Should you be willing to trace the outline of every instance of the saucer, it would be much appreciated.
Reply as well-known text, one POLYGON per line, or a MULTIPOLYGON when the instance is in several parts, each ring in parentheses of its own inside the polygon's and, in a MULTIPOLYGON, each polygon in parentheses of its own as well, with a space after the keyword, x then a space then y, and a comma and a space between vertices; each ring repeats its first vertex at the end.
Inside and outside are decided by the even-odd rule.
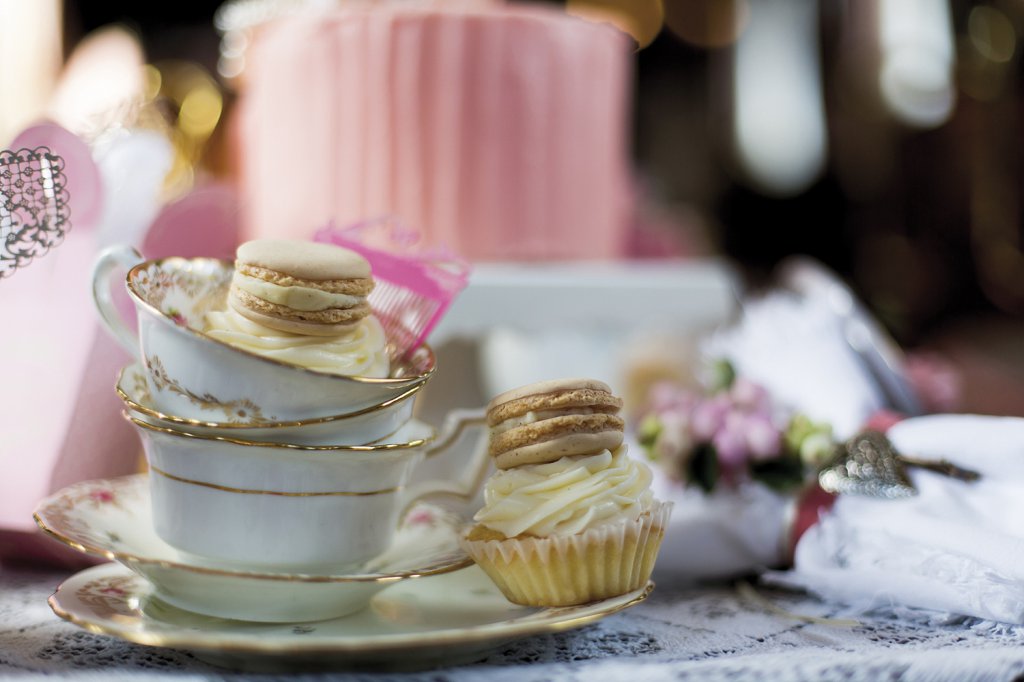
POLYGON ((581 627, 641 602, 651 593, 653 583, 621 596, 579 606, 555 608, 535 608, 510 604, 477 566, 423 580, 412 580, 396 584, 374 596, 368 608, 348 617, 305 624, 249 623, 216 619, 180 610, 156 598, 147 582, 118 564, 106 564, 83 570, 62 583, 48 601, 55 614, 87 630, 139 644, 189 650, 200 659, 221 666, 263 672, 289 672, 363 666, 409 669, 461 664, 479 660, 498 647, 521 638, 581 627))
POLYGON ((349 572, 326 570, 318 574, 268 570, 256 571, 183 553, 161 540, 153 530, 147 474, 86 482, 71 485, 40 502, 33 517, 42 530, 76 550, 118 561, 150 582, 153 594, 166 603, 207 616, 265 622, 299 622, 335 618, 363 608, 376 593, 396 582, 455 571, 473 563, 457 545, 459 519, 435 506, 423 504, 414 507, 404 519, 389 550, 349 572))

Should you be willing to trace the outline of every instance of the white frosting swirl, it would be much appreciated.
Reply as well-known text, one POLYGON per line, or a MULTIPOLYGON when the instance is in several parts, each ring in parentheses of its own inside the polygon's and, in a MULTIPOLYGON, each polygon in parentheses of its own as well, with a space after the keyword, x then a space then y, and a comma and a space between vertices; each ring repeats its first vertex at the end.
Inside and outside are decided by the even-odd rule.
POLYGON ((205 333, 220 341, 256 354, 321 372, 351 376, 388 377, 389 365, 385 334, 378 320, 372 315, 365 317, 350 331, 338 336, 322 337, 287 333, 255 323, 230 308, 224 311, 207 312, 205 333))
POLYGON ((591 455, 565 457, 553 463, 525 465, 506 470, 498 470, 488 481, 484 489, 485 505, 474 517, 477 522, 510 537, 523 534, 544 537, 554 534, 575 534, 594 527, 626 518, 637 518, 653 501, 650 489, 652 474, 646 465, 629 457, 624 445, 613 452, 607 450, 591 455))

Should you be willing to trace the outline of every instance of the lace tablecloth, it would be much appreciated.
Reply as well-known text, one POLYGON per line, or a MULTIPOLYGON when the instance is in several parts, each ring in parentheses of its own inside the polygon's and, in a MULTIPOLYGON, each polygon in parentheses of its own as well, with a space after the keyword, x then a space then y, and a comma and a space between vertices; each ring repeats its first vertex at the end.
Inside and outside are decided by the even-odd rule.
POLYGON ((79 681, 125 679, 190 681, 197 680, 384 680, 406 682, 456 682, 483 679, 493 682, 536 680, 735 680, 1008 680, 1024 676, 1024 628, 915 612, 878 611, 849 622, 839 606, 825 604, 809 596, 743 584, 694 587, 674 584, 663 577, 648 601, 581 629, 530 638, 506 645, 475 664, 410 673, 338 672, 295 675, 259 675, 234 672, 204 663, 190 653, 127 643, 108 636, 92 634, 56 617, 45 602, 65 574, 0 568, 0 680, 68 679, 79 681))

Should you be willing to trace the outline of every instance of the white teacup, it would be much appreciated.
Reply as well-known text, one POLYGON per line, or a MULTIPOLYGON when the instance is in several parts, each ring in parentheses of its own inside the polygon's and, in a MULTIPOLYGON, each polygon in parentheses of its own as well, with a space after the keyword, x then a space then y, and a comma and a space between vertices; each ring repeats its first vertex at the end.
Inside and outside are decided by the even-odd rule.
POLYGON ((235 416, 215 406, 202 410, 207 418, 200 420, 166 414, 156 408, 150 395, 146 374, 140 363, 132 363, 122 369, 117 382, 116 391, 130 416, 160 427, 182 430, 199 435, 222 436, 241 440, 306 445, 356 445, 372 443, 393 436, 412 416, 416 396, 425 384, 415 385, 384 403, 346 414, 286 422, 255 423, 235 420, 235 416))
POLYGON ((356 446, 306 446, 269 443, 255 443, 164 428, 129 416, 141 436, 150 468, 151 502, 155 532, 166 542, 181 551, 246 569, 281 569, 300 572, 337 572, 349 566, 354 571, 389 547, 405 509, 427 496, 452 495, 468 503, 479 492, 489 464, 484 414, 479 410, 464 410, 451 413, 435 442, 433 427, 414 420, 400 430, 391 443, 356 446), (417 481, 417 468, 426 458, 460 456, 455 469, 460 475, 417 481), (466 430, 473 443, 466 447, 466 430))
POLYGON ((425 344, 409 357, 392 358, 391 377, 377 378, 328 374, 264 357, 222 342, 202 333, 205 314, 224 307, 233 268, 232 262, 206 258, 171 258, 147 261, 133 249, 123 246, 106 249, 94 265, 92 285, 95 304, 108 330, 144 366, 153 406, 162 413, 208 422, 211 412, 233 415, 235 421, 257 425, 272 422, 298 421, 348 414, 388 402, 429 379, 436 365, 432 350, 425 344), (116 268, 127 268, 126 286, 137 315, 137 332, 132 330, 113 301, 109 278, 116 268))

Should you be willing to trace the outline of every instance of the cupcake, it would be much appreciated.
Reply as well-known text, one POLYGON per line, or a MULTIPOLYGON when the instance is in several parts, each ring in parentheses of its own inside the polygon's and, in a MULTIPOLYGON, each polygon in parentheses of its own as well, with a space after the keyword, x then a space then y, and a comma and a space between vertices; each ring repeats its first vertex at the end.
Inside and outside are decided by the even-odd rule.
POLYGON ((489 451, 498 470, 485 483, 485 504, 461 539, 464 549, 513 603, 535 606, 568 606, 616 596, 642 587, 650 577, 672 505, 655 500, 650 489, 652 474, 645 464, 630 457, 623 442, 624 422, 618 413, 623 403, 605 383, 588 379, 566 379, 536 383, 498 395, 486 407, 490 436, 489 451))

